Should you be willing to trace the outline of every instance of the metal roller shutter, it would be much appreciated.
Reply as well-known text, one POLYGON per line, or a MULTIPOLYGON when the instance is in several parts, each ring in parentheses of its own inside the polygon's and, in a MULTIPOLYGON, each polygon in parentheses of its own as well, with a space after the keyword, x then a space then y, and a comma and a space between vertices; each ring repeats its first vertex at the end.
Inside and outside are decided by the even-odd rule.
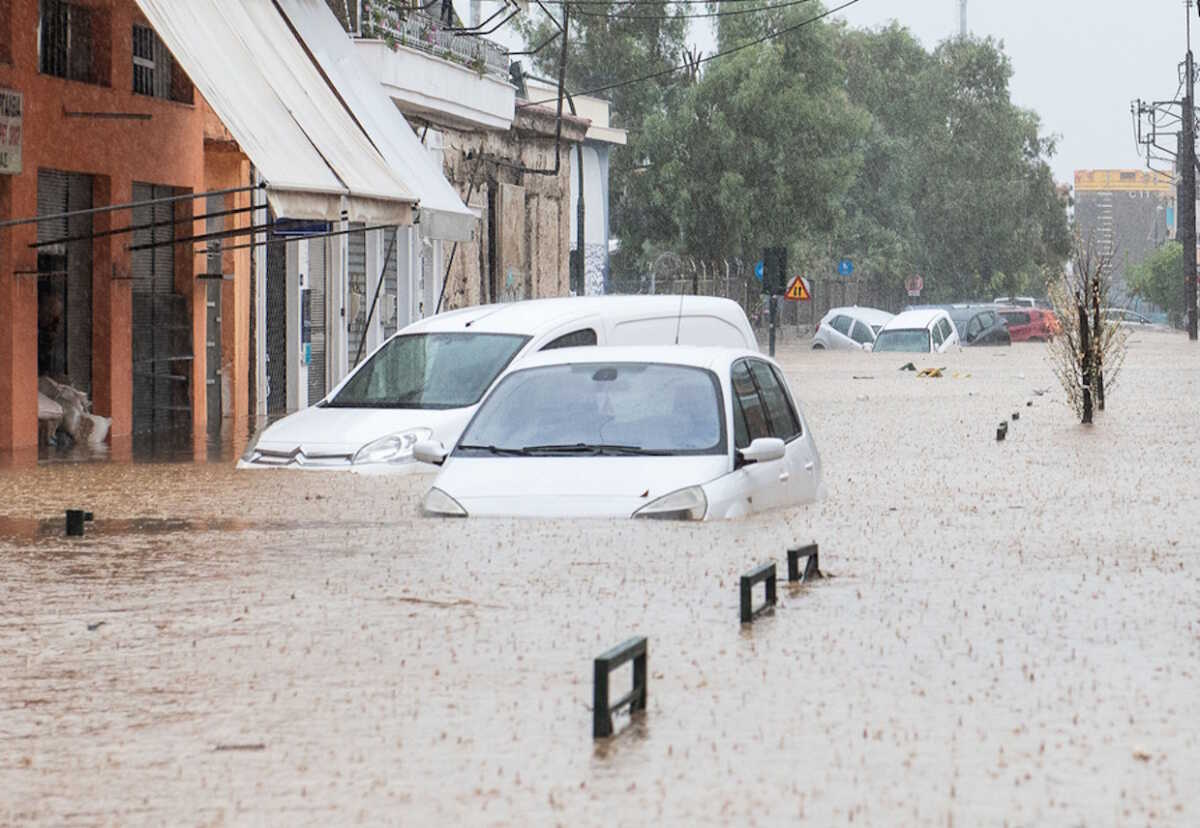
MULTIPOLYGON (((160 246, 132 252, 133 368, 133 432, 142 447, 155 447, 154 435, 171 434, 181 438, 191 432, 191 400, 190 389, 192 354, 191 318, 186 297, 175 291, 175 251, 172 242, 175 237, 175 208, 171 202, 133 208, 133 246, 152 242, 160 246)), ((175 189, 163 186, 134 183, 133 193, 135 202, 175 195, 175 189)))
MULTIPOLYGON (((367 293, 366 262, 366 232, 355 232, 348 235, 348 294, 347 313, 348 353, 352 364, 359 351, 360 344, 365 334, 365 317, 369 300, 367 293)), ((365 226, 361 223, 352 223, 350 228, 360 228, 365 226)))
POLYGON ((383 241, 382 250, 385 257, 384 280, 377 310, 382 325, 383 335, 385 339, 397 331, 397 307, 399 246, 396 237, 398 231, 395 227, 382 231, 383 241))
POLYGON ((327 239, 313 239, 308 241, 309 247, 309 289, 308 296, 311 327, 311 357, 308 376, 308 402, 312 404, 322 399, 326 393, 326 287, 327 283, 326 260, 327 239))
POLYGON ((286 243, 277 241, 267 244, 266 304, 267 414, 285 413, 287 409, 286 310, 286 243))

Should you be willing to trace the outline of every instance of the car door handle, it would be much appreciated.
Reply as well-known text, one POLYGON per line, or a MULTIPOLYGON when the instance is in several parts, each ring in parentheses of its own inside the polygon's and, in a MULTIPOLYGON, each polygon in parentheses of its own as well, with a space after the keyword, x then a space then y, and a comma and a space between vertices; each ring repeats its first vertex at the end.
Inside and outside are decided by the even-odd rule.
POLYGON ((806 471, 811 472, 814 470, 814 462, 810 461, 804 464, 804 468, 806 471))
POLYGON ((784 470, 779 476, 779 482, 787 482, 790 478, 790 473, 784 470))

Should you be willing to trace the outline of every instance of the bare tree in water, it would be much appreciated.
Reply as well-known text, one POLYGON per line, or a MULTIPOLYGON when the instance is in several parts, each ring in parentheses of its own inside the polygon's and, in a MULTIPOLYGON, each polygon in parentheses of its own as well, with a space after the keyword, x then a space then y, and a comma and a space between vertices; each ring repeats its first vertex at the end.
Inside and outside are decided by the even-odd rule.
POLYGON ((1111 390, 1124 362, 1128 332, 1114 319, 1105 319, 1101 309, 1110 306, 1112 264, 1116 253, 1115 249, 1099 249, 1091 237, 1085 241, 1077 234, 1073 243, 1071 260, 1066 271, 1049 282, 1048 291, 1062 330, 1049 344, 1048 349, 1054 371, 1065 391, 1069 402, 1084 425, 1092 423, 1094 409, 1105 410, 1106 390, 1111 390))

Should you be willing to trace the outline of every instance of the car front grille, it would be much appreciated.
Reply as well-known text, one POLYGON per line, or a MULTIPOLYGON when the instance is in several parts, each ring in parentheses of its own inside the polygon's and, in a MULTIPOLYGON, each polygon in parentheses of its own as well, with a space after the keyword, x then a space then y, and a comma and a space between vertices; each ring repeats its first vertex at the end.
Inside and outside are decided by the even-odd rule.
POLYGON ((343 453, 331 454, 307 454, 299 448, 289 451, 262 449, 256 450, 249 461, 254 464, 272 467, 331 468, 349 468, 352 464, 352 455, 343 453))

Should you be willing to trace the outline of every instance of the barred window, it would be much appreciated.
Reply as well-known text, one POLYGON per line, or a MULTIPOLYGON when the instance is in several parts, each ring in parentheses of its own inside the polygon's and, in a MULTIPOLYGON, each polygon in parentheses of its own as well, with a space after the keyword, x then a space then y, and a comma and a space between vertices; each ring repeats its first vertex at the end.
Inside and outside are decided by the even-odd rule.
POLYGON ((133 25, 133 93, 186 103, 193 103, 193 92, 191 83, 177 65, 166 46, 149 26, 133 25))
POLYGON ((95 33, 102 31, 97 10, 61 0, 41 0, 38 35, 39 57, 39 71, 43 74, 86 83, 100 84, 105 82, 96 59, 99 50, 93 41, 95 33))

